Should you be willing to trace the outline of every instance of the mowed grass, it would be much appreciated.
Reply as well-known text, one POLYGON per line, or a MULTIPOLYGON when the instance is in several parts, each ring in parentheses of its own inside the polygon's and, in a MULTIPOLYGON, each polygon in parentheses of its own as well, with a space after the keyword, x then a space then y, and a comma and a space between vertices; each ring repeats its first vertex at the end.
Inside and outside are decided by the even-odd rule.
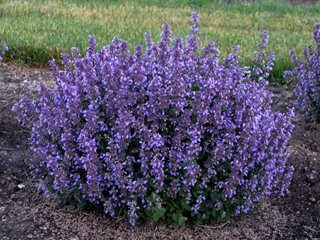
POLYGON ((53 58, 58 59, 61 52, 69 51, 73 47, 78 47, 83 53, 87 46, 88 34, 96 35, 99 48, 109 43, 116 34, 128 42, 132 50, 135 45, 144 42, 144 33, 149 30, 154 36, 155 41, 159 39, 161 31, 161 27, 164 22, 170 23, 175 37, 182 37, 189 34, 190 17, 191 10, 197 10, 200 14, 200 42, 203 47, 210 40, 216 41, 223 56, 230 52, 231 45, 241 45, 240 53, 242 64, 250 64, 253 53, 259 40, 259 35, 262 29, 267 28, 270 32, 270 38, 269 49, 276 53, 276 65, 273 74, 273 78, 282 81, 283 70, 290 68, 291 62, 287 52, 292 49, 301 54, 306 45, 313 44, 312 33, 315 22, 319 21, 320 11, 320 4, 314 5, 292 5, 279 1, 273 0, 254 3, 248 3, 241 1, 229 4, 213 0, 137 0, 133 1, 125 0, 120 1, 96 0, 87 1, 83 0, 36 0, 20 1, 0 1, 0 38, 9 45, 10 50, 6 55, 6 60, 12 60, 34 65, 47 65, 49 60, 53 58))

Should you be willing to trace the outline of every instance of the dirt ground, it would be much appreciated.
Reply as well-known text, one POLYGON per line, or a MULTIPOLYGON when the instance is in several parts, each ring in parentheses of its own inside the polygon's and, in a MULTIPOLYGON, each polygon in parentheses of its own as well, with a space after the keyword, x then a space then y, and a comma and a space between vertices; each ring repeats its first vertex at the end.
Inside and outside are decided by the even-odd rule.
MULTIPOLYGON (((42 239, 67 239, 71 240, 90 239, 320 239, 320 124, 306 124, 299 115, 294 119, 296 127, 290 145, 291 156, 290 161, 296 169, 289 193, 285 198, 272 198, 267 201, 262 209, 242 217, 218 225, 200 226, 190 223, 177 230, 162 223, 154 225, 141 223, 133 229, 124 218, 107 218, 98 212, 79 210, 71 206, 66 206, 53 202, 41 194, 29 174, 28 165, 32 160, 32 156, 28 149, 27 141, 29 132, 21 127, 10 110, 14 101, 23 95, 34 96, 37 84, 42 81, 52 85, 52 80, 49 70, 29 69, 1 64, 0 69, 0 239, 42 239)), ((289 90, 284 88, 270 88, 274 94, 274 109, 278 111, 285 111, 288 106, 292 106, 292 96, 289 90)))

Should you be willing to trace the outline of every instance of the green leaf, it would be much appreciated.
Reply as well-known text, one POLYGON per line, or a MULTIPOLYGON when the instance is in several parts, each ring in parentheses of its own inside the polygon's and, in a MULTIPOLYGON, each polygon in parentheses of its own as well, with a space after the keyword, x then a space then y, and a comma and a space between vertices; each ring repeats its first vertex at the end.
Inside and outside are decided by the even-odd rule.
POLYGON ((189 211, 187 212, 191 211, 191 207, 189 206, 187 202, 182 200, 181 203, 182 208, 187 211, 189 211))
POLYGON ((156 200, 158 196, 157 194, 153 192, 154 193, 150 193, 152 194, 147 197, 146 196, 146 200, 149 202, 153 202, 152 203, 156 202, 156 200))
POLYGON ((166 209, 162 207, 154 206, 147 212, 147 215, 150 219, 152 222, 156 222, 160 220, 161 218, 164 219, 166 213, 166 209))
POLYGON ((87 205, 87 201, 83 200, 82 200, 78 203, 78 207, 81 209, 82 209, 87 205))
POLYGON ((199 85, 195 83, 192 83, 192 91, 199 91, 200 89, 199 85))
POLYGON ((219 217, 218 222, 223 221, 226 217, 226 211, 223 211, 219 217))
POLYGON ((203 223, 204 221, 208 219, 208 217, 205 213, 201 213, 197 215, 196 219, 196 223, 199 225, 203 223))
POLYGON ((196 114, 192 114, 191 116, 191 120, 193 124, 197 122, 197 115, 196 114))
POLYGON ((225 219, 226 215, 226 211, 223 211, 221 215, 221 218, 224 219, 225 219))
POLYGON ((172 215, 173 225, 175 228, 179 228, 180 227, 185 223, 186 219, 181 213, 175 213, 173 214, 172 215))

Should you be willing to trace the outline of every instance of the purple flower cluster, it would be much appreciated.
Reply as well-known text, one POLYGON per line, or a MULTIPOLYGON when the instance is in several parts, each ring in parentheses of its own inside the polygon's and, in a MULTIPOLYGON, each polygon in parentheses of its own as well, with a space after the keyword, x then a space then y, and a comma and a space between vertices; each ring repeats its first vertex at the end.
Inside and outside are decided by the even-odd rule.
POLYGON ((315 30, 313 34, 316 44, 316 48, 315 50, 310 46, 304 50, 305 61, 299 61, 294 51, 290 51, 291 58, 294 65, 294 70, 286 72, 286 76, 293 77, 297 82, 296 86, 294 90, 294 94, 296 98, 296 103, 297 108, 304 112, 305 116, 308 120, 316 121, 320 121, 320 23, 315 24, 315 30))
MULTIPOLYGON (((191 35, 184 39, 172 39, 170 25, 164 24, 161 40, 155 44, 150 33, 146 33, 146 49, 138 45, 133 53, 129 51, 127 43, 115 37, 112 43, 97 51, 94 37, 90 36, 87 52, 82 58, 77 49, 72 49, 72 56, 66 53, 62 55, 63 70, 51 63, 56 81, 56 89, 49 89, 44 86, 39 87, 40 98, 33 101, 24 98, 13 107, 22 123, 31 127, 31 142, 37 161, 35 170, 42 181, 41 186, 49 192, 69 197, 79 201, 86 200, 93 204, 103 205, 106 214, 113 216, 122 212, 127 214, 132 224, 148 210, 165 212, 169 205, 177 199, 183 199, 190 208, 190 215, 197 215, 204 211, 229 211, 232 216, 250 210, 257 203, 273 193, 282 194, 286 192, 291 179, 292 169, 287 163, 288 153, 286 149, 293 127, 290 121, 291 114, 275 113, 271 111, 271 94, 265 89, 266 80, 257 81, 249 76, 245 68, 240 67, 236 50, 220 62, 218 49, 213 41, 202 49, 198 43, 198 14, 192 13, 191 35), (207 197, 214 193, 214 202, 207 197)), ((176 213, 172 215, 179 221, 185 219, 176 213)), ((268 35, 263 33, 263 45, 268 35)))

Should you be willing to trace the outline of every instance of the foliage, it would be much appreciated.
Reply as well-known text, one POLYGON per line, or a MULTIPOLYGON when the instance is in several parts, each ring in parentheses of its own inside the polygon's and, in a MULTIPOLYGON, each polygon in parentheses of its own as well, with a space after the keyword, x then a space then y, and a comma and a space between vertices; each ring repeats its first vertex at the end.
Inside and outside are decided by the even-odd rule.
POLYGON ((294 65, 294 70, 286 72, 286 76, 293 77, 297 82, 296 86, 294 90, 294 94, 296 99, 295 103, 298 109, 304 112, 305 117, 309 120, 316 121, 320 121, 320 23, 317 23, 313 34, 316 44, 316 48, 315 50, 310 46, 304 50, 305 61, 299 61, 294 51, 289 51, 294 65))
POLYGON ((42 85, 39 89, 40 97, 34 101, 24 98, 13 107, 22 123, 32 128, 31 143, 38 160, 34 167, 36 174, 43 181, 39 184, 49 194, 81 203, 86 202, 104 207, 106 215, 127 214, 132 225, 139 218, 155 222, 162 219, 179 227, 189 218, 194 218, 198 223, 209 219, 220 221, 228 217, 247 212, 272 193, 283 195, 287 190, 293 170, 287 163, 288 153, 286 149, 293 127, 290 121, 291 114, 275 113, 271 111, 271 94, 266 89, 267 82, 264 78, 272 68, 273 56, 263 53, 268 38, 266 30, 262 35, 262 42, 259 46, 254 71, 239 66, 238 46, 224 59, 220 60, 219 50, 213 41, 201 50, 198 43, 198 16, 193 12, 191 34, 185 39, 172 39, 170 25, 164 24, 161 40, 155 44, 150 33, 146 33, 146 50, 139 45, 132 54, 129 50, 127 42, 115 37, 112 43, 97 51, 95 38, 91 36, 86 54, 82 58, 77 48, 72 49, 72 55, 62 54, 64 69, 59 69, 52 60, 56 85, 56 89, 49 89, 42 85))

